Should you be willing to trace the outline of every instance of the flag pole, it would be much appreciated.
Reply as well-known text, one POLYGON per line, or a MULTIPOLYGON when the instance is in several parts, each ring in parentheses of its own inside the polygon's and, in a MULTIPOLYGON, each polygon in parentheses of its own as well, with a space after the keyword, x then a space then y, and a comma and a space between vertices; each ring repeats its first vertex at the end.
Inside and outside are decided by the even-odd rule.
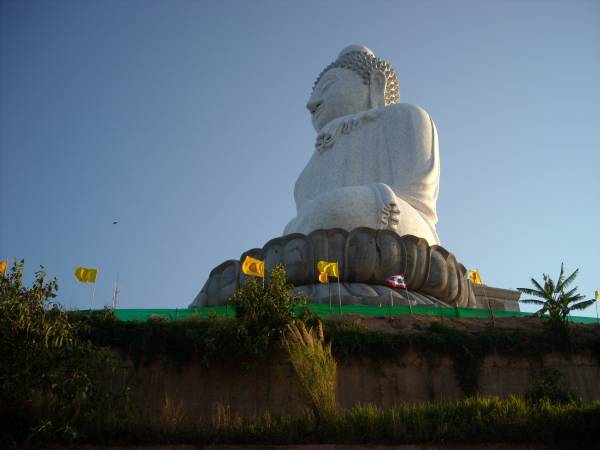
POLYGON ((338 270, 337 277, 338 288, 339 304, 339 310, 340 316, 342 313, 342 306, 341 293, 340 280, 339 267, 339 263, 340 262, 336 261, 336 266, 338 270))
MULTIPOLYGON (((483 282, 481 282, 486 300, 489 312, 491 319, 493 327, 494 325, 494 316, 493 311, 491 305, 490 298, 485 287, 485 283, 484 285, 483 282)), ((479 281, 481 281, 481 278, 479 278, 479 281)))
POLYGON ((338 288, 339 304, 339 308, 340 316, 342 313, 342 307, 341 292, 340 281, 338 276, 337 280, 338 284, 338 288))
POLYGON ((113 295, 113 310, 117 308, 118 304, 119 296, 119 273, 117 273, 116 281, 115 283, 115 287, 113 295))
POLYGON ((92 295, 91 304, 90 313, 93 310, 95 294, 95 289, 96 283, 94 280, 92 290, 92 295))
POLYGON ((489 298, 488 297, 487 302, 489 311, 492 323, 492 326, 494 326, 494 317, 493 310, 492 310, 489 298))
POLYGON ((112 306, 113 311, 116 307, 116 295, 118 287, 117 282, 115 282, 115 285, 113 293, 112 306))
POLYGON ((331 287, 331 282, 330 284, 328 280, 328 285, 329 303, 329 309, 330 315, 332 312, 332 304, 331 287))

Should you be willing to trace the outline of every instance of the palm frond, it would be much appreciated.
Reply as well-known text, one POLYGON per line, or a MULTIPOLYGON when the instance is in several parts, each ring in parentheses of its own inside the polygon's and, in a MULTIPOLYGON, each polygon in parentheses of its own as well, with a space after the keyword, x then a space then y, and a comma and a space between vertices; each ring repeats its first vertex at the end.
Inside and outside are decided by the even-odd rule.
POLYGON ((542 292, 535 290, 527 288, 517 288, 517 290, 525 294, 531 295, 537 297, 545 299, 547 299, 547 298, 546 294, 542 291, 542 292))
POLYGON ((575 294, 578 289, 578 287, 574 287, 574 288, 567 292, 568 293, 563 294, 564 297, 570 297, 574 294, 575 294))
POLYGON ((597 300, 593 299, 589 299, 591 300, 586 300, 575 304, 570 306, 570 309, 573 310, 579 310, 584 309, 593 304, 597 300))
POLYGON ((564 263, 561 262, 561 266, 559 275, 556 285, 557 292, 561 290, 560 287, 564 281, 564 263))
POLYGON ((533 278, 531 278, 531 281, 534 286, 538 288, 540 292, 546 292, 545 288, 542 287, 538 282, 538 281, 533 278))
POLYGON ((571 303, 577 302, 585 299, 585 296, 580 294, 570 297, 564 297, 562 302, 567 305, 571 303))
POLYGON ((531 304, 544 305, 545 303, 545 302, 540 300, 534 299, 521 299, 523 300, 519 300, 519 302, 531 304))
POLYGON ((546 274, 545 279, 545 287, 547 288, 546 291, 552 293, 556 292, 556 287, 554 282, 550 276, 546 274))
POLYGON ((561 290, 569 286, 575 279, 578 273, 579 269, 576 269, 573 273, 566 278, 561 285, 560 289, 558 290, 561 290))

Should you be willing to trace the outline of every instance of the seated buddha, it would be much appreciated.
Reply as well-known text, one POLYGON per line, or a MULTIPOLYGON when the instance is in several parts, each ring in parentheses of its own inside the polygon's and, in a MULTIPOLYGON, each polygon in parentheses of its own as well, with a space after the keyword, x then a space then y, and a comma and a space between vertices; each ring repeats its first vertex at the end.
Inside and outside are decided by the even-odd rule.
POLYGON ((279 263, 285 267, 287 277, 297 293, 305 294, 313 304, 331 302, 330 285, 322 284, 317 268, 320 260, 339 262, 338 298, 341 304, 392 304, 440 306, 476 306, 476 301, 464 267, 455 256, 440 246, 435 226, 437 222, 436 207, 439 183, 439 156, 437 131, 429 115, 419 107, 399 103, 399 82, 393 69, 366 47, 354 45, 344 49, 335 61, 326 67, 317 78, 307 106, 317 133, 314 152, 297 180, 294 191, 298 215, 285 226, 284 235, 270 240, 261 248, 255 248, 242 253, 239 259, 226 261, 212 270, 206 283, 190 306, 197 307, 227 304, 245 277, 242 267, 247 255, 264 261, 265 274, 279 263), (387 278, 393 274, 403 274, 408 288, 403 290, 387 286, 387 278))
POLYGON ((323 70, 315 82, 307 107, 317 134, 314 153, 295 184, 294 194, 298 215, 285 226, 284 234, 299 233, 307 235, 314 230, 340 228, 349 231, 359 227, 390 230, 402 236, 408 234, 423 238, 431 245, 440 244, 435 226, 437 222, 436 207, 439 183, 439 153, 436 127, 427 113, 417 106, 399 103, 399 83, 393 68, 364 46, 353 45, 342 50, 337 59, 323 70))

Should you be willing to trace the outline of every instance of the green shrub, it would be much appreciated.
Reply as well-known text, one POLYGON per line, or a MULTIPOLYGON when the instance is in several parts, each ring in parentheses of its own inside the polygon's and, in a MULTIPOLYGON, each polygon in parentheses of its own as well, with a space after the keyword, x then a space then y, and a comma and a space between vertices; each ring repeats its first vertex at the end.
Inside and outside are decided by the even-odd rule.
POLYGON ((135 367, 146 366, 158 360, 165 364, 180 367, 190 362, 198 362, 206 368, 213 362, 224 361, 235 361, 242 362, 252 358, 247 337, 247 332, 236 319, 217 317, 209 319, 191 319, 180 321, 169 321, 152 319, 147 321, 118 321, 109 310, 91 314, 73 313, 72 317, 78 324, 78 330, 82 338, 91 340, 94 344, 112 348, 131 358, 135 367))
POLYGON ((119 413, 115 400, 117 396, 106 386, 113 367, 110 353, 95 347, 88 341, 80 339, 74 324, 60 306, 52 300, 58 287, 56 279, 46 282, 44 269, 37 272, 32 287, 23 286, 24 261, 14 263, 10 271, 0 277, 0 427, 2 431, 1 440, 6 441, 23 438, 32 433, 56 439, 75 439, 79 437, 80 424, 104 416, 103 408, 111 408, 113 418, 119 413))
POLYGON ((295 310, 300 307, 299 315, 306 320, 310 317, 307 298, 303 295, 297 295, 292 292, 293 285, 287 282, 284 266, 280 264, 273 268, 264 281, 255 277, 247 277, 240 288, 235 291, 232 301, 238 319, 249 340, 251 353, 255 355, 262 355, 271 344, 279 341, 287 329, 288 325, 294 322, 295 310))
POLYGON ((525 395, 525 399, 532 403, 538 403, 545 400, 555 403, 568 403, 575 402, 576 398, 574 392, 569 388, 563 375, 560 371, 550 368, 545 368, 540 375, 528 389, 525 395))

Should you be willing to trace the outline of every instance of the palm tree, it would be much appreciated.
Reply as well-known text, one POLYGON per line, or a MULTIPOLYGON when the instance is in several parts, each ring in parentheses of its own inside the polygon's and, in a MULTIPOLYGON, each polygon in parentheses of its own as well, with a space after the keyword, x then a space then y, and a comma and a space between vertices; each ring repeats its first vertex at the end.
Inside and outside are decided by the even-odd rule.
POLYGON ((531 278, 532 283, 536 289, 522 288, 516 288, 521 292, 537 298, 519 300, 524 303, 534 304, 543 306, 535 314, 542 317, 547 312, 551 320, 564 323, 572 310, 580 310, 589 306, 594 303, 596 299, 585 300, 584 296, 577 293, 577 286, 566 292, 566 288, 575 280, 579 269, 575 270, 571 275, 565 278, 564 269, 564 264, 561 262, 561 268, 558 280, 555 284, 548 274, 543 274, 544 283, 543 286, 535 279, 531 278))

